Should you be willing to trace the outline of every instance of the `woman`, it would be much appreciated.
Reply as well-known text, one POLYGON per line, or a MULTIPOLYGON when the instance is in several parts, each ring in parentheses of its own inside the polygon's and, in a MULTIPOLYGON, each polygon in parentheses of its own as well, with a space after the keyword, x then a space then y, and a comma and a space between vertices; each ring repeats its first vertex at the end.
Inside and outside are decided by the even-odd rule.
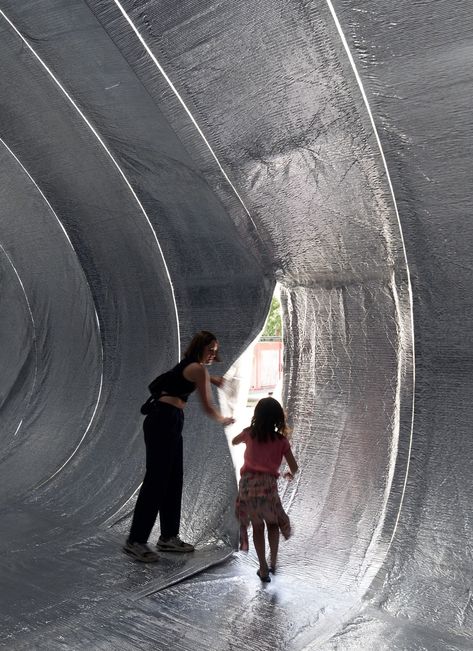
POLYGON ((183 455, 182 432, 184 421, 184 409, 189 396, 196 388, 204 411, 208 416, 224 426, 232 424, 235 419, 222 416, 213 404, 210 384, 222 386, 223 378, 210 376, 205 367, 218 359, 218 342, 215 336, 207 331, 202 331, 194 336, 180 363, 149 386, 153 394, 152 405, 143 425, 146 450, 146 473, 136 503, 129 536, 123 548, 125 552, 142 562, 155 562, 159 556, 148 547, 147 542, 159 511, 161 532, 157 545, 159 551, 192 552, 195 547, 179 539, 183 470, 183 455))

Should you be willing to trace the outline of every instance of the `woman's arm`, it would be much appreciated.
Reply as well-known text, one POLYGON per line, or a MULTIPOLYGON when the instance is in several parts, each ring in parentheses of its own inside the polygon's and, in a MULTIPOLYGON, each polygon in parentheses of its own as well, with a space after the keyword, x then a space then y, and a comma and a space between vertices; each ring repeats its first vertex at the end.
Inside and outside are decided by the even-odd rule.
POLYGON ((217 387, 218 388, 222 388, 225 382, 225 379, 221 376, 210 376, 210 383, 217 387))
POLYGON ((195 383, 196 387, 203 409, 207 416, 215 420, 224 426, 234 423, 234 419, 230 417, 224 417, 215 407, 213 403, 210 385, 210 377, 206 368, 200 364, 196 363, 192 363, 184 370, 184 377, 189 380, 195 383))

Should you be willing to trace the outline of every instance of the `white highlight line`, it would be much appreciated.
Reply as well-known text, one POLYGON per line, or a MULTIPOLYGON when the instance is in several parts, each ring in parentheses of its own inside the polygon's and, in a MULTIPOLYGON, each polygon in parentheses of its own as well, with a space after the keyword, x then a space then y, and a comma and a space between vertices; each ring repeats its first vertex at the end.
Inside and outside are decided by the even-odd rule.
MULTIPOLYGON (((103 357, 104 359, 100 324, 97 312, 94 305, 94 312, 99 334, 100 347, 101 353, 101 372, 99 388, 93 412, 88 424, 80 439, 78 444, 66 461, 49 477, 45 479, 39 484, 35 486, 35 490, 42 486, 58 474, 72 458, 82 443, 88 432, 93 422, 101 397, 103 382, 103 357)), ((34 185, 58 223, 64 234, 75 256, 78 258, 77 254, 65 228, 46 196, 31 175, 8 145, 0 138, 0 141, 22 169, 34 185)), ((84 274, 85 283, 89 288, 90 295, 92 295, 88 281, 84 274)), ((35 382, 37 374, 37 349, 36 352, 35 382)), ((34 327, 34 318, 28 302, 28 305, 34 327)), ((35 336, 35 350, 36 348, 36 334, 35 336)))
MULTIPOLYGON (((36 326, 34 317, 28 297, 23 283, 19 273, 9 255, 1 243, 0 248, 11 266, 17 278, 23 293, 29 313, 33 331, 33 343, 35 359, 34 375, 27 406, 28 407, 36 385, 38 370, 38 354, 37 345, 36 326)), ((23 423, 23 418, 21 418, 12 437, 16 437, 23 423)), ((2 143, 4 142, 0 139, 2 143)))
POLYGON ((169 270, 165 260, 163 251, 151 222, 144 208, 125 174, 101 137, 92 124, 51 70, 40 57, 21 33, 1 9, 0 14, 15 32, 68 100, 94 135, 112 162, 133 196, 136 202, 147 221, 152 231, 161 256, 170 287, 175 311, 177 334, 177 342, 178 354, 179 360, 181 355, 180 348, 180 337, 179 320, 174 290, 169 270))
MULTIPOLYGON (((177 334, 177 340, 178 358, 180 358, 180 335, 179 320, 174 290, 168 267, 165 260, 163 252, 155 231, 145 210, 127 178, 103 140, 86 116, 50 69, 40 57, 21 33, 4 12, 0 9, 0 14, 3 18, 10 26, 58 87, 78 113, 97 139, 112 162, 129 189, 139 207, 140 208, 152 231, 161 256, 170 287, 174 305, 177 334)), ((84 433, 75 449, 66 461, 48 478, 39 484, 34 488, 38 489, 58 474, 70 461, 76 453, 90 428, 96 413, 98 407, 99 401, 97 400, 92 417, 84 433)), ((102 372, 99 391, 99 398, 102 391, 103 377, 102 372)), ((100 325, 97 313, 95 310, 96 319, 100 332, 100 325)))
POLYGON ((71 240, 68 234, 58 216, 49 201, 46 197, 43 192, 34 179, 16 155, 6 143, 0 138, 0 142, 8 151, 29 178, 43 198, 49 209, 56 219, 76 257, 78 257, 71 240))
POLYGON ((236 188, 225 171, 223 167, 193 115, 187 106, 169 77, 144 39, 119 1, 120 0, 114 0, 116 5, 134 32, 144 48, 166 81, 180 103, 192 122, 219 168, 225 179, 232 189, 246 213, 257 233, 258 231, 257 227, 251 216, 250 212, 236 188))
MULTIPOLYGON (((103 370, 100 377, 100 383, 96 403, 92 414, 88 424, 82 436, 74 449, 69 456, 57 470, 51 475, 35 486, 34 489, 38 489, 50 481, 61 472, 76 454, 90 429, 95 417, 98 408, 103 387, 103 370)), ((95 311, 98 331, 100 331, 100 325, 97 312, 95 311)), ((103 348, 101 344, 102 356, 102 363, 103 361, 103 348)), ((102 367, 103 369, 103 362, 102 367)))
MULTIPOLYGON (((412 376, 413 382, 411 427, 408 450, 408 454, 405 477, 397 516, 389 544, 393 541, 398 524, 405 494, 409 472, 411 454, 413 439, 415 392, 415 352, 414 329, 413 300, 411 281, 403 233, 395 195, 382 145, 364 87, 360 76, 357 69, 356 64, 331 0, 326 0, 328 6, 351 65, 361 93, 372 127, 379 149, 385 170, 388 183, 392 197, 395 212, 398 222, 407 273, 408 285, 408 289, 411 307, 410 312, 413 359, 412 376)), ((400 409, 400 389, 398 385, 396 400, 397 402, 397 413, 400 409)), ((394 285, 393 290, 396 300, 396 306, 399 310, 399 305, 394 285)), ((399 368, 398 381, 399 385, 400 370, 399 368)))

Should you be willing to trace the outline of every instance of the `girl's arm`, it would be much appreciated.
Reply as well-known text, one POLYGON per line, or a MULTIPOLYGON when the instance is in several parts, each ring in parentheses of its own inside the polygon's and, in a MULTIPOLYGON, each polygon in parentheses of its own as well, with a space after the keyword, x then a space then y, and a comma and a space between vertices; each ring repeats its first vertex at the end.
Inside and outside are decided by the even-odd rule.
POLYGON ((292 452, 291 448, 290 448, 284 455, 288 465, 290 471, 284 473, 283 477, 289 480, 292 480, 294 476, 298 469, 298 465, 296 461, 292 452))
POLYGON ((232 439, 232 445, 236 445, 242 442, 243 442, 245 433, 243 430, 241 433, 236 436, 232 439))
POLYGON ((196 363, 191 363, 185 370, 185 377, 196 384, 197 391, 204 411, 208 416, 224 426, 234 423, 234 419, 230 417, 224 417, 215 407, 212 400, 212 396, 210 386, 210 377, 207 369, 200 364, 196 363))

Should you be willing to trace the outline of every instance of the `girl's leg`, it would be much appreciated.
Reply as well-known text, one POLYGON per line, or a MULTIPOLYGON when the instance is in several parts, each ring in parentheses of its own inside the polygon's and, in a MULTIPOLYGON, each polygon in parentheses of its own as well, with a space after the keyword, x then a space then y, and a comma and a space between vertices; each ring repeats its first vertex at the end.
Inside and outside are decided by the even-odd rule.
POLYGON ((279 543, 279 526, 276 524, 267 524, 268 532, 268 537, 270 552, 270 568, 274 571, 276 568, 277 559, 279 543))
POLYGON ((258 524, 253 523, 253 540, 260 566, 259 571, 262 577, 268 575, 268 568, 265 556, 265 535, 264 522, 260 523, 262 524, 256 523, 258 524))

